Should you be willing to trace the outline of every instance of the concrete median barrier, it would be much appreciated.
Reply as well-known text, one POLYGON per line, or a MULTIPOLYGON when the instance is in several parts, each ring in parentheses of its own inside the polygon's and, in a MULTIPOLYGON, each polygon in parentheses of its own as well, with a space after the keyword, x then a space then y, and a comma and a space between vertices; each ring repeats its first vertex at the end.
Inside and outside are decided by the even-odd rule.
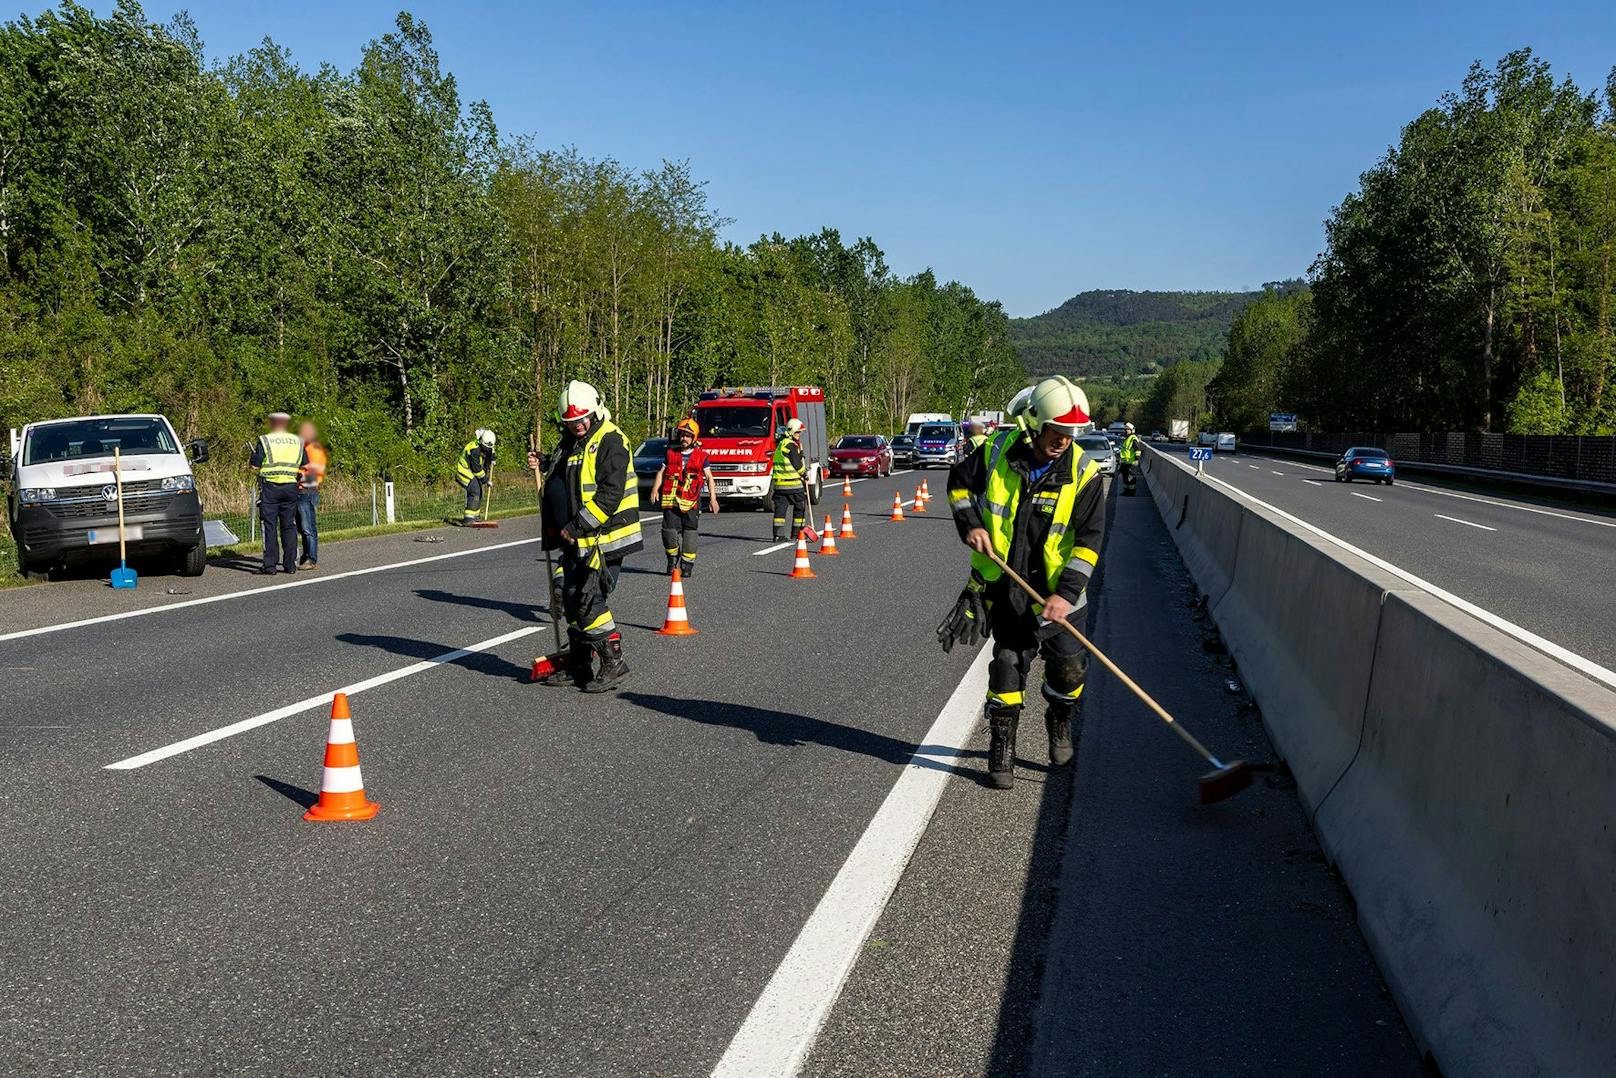
POLYGON ((1316 816, 1317 828, 1356 896, 1361 924, 1415 1033, 1449 1074, 1609 1075, 1616 1057, 1616 694, 1421 592, 1387 595, 1382 616, 1362 752, 1316 816))
POLYGON ((1212 597, 1211 611, 1277 746, 1292 768, 1322 842, 1354 895, 1366 936, 1418 1040, 1447 1074, 1608 1074, 1616 1057, 1616 694, 1401 580, 1195 477, 1187 465, 1155 453, 1149 475, 1153 495, 1197 584, 1212 597))

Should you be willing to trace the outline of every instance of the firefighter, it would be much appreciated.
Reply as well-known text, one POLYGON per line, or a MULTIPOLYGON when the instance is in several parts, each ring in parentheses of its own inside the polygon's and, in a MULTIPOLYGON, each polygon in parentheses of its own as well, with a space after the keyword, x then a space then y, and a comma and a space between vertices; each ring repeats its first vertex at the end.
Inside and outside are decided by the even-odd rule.
POLYGON ((496 438, 494 431, 480 428, 474 432, 473 439, 466 444, 457 458, 455 475, 457 484, 465 491, 465 505, 459 525, 464 526, 471 524, 478 516, 485 498, 492 486, 496 438))
POLYGON ((1084 684, 1086 657, 1077 641, 1054 622, 1081 618, 1086 608, 1086 585, 1096 566, 1104 532, 1104 504, 1098 466, 1073 448, 1073 439, 1089 422, 1088 403, 1081 388, 1057 375, 1037 384, 1021 416, 1024 429, 1007 428, 995 434, 981 451, 954 465, 949 478, 949 503, 962 541, 972 550, 970 580, 937 634, 945 649, 991 635, 992 648, 985 713, 990 727, 989 784, 1002 790, 1012 786, 1015 743, 1029 669, 1035 656, 1043 657, 1049 761, 1057 767, 1069 763, 1073 755, 1072 725, 1084 684), (986 555, 991 550, 1047 596, 1050 602, 1040 610, 986 555))
POLYGON ((805 526, 808 506, 806 487, 807 479, 801 442, 804 425, 800 419, 792 418, 782 428, 773 457, 773 538, 777 542, 799 535, 805 526))
MULTIPOLYGON (((628 673, 618 630, 607 602, 619 579, 622 559, 642 548, 637 487, 631 452, 622 432, 612 423, 596 389, 587 383, 572 380, 560 396, 556 412, 564 432, 543 480, 545 548, 561 552, 558 571, 570 645, 566 665, 543 681, 554 686, 572 682, 588 693, 606 692, 628 673), (593 668, 593 660, 600 659, 599 670, 593 668)), ((529 452, 529 469, 541 468, 541 459, 529 452)))
POLYGON ((701 495, 705 486, 709 511, 716 514, 719 510, 713 477, 706 455, 699 442, 700 427, 694 419, 685 418, 676 425, 673 440, 651 486, 658 494, 663 513, 661 531, 669 575, 678 567, 685 579, 692 575, 696 557, 701 495))
POLYGON ((1140 458, 1140 449, 1139 440, 1136 435, 1134 425, 1130 422, 1125 425, 1125 436, 1120 445, 1118 453, 1123 483, 1123 493, 1128 496, 1136 496, 1136 468, 1140 458))

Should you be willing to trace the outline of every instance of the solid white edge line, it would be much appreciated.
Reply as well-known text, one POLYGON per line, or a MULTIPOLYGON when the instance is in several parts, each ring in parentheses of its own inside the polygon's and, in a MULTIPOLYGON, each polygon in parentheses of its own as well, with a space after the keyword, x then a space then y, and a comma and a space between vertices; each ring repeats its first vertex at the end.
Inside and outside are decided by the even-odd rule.
POLYGON ((1211 481, 1220 484, 1252 504, 1257 505, 1395 576, 1504 633, 1611 687, 1616 689, 1616 672, 1540 636, 1358 547, 1297 516, 1255 497, 1219 478, 1207 476, 1211 481))
MULTIPOLYGON (((912 756, 711 1073, 717 1078, 788 1078, 800 1069, 862 950, 863 944, 888 902, 932 816, 951 771, 917 753, 912 756)), ((986 689, 990 648, 982 648, 920 744, 963 749, 976 723, 986 689)))
POLYGON ((1434 515, 1435 517, 1479 529, 1495 532, 1499 529, 1496 528, 1472 522, 1438 513, 1434 515))
POLYGON ((106 765, 103 769, 120 770, 133 770, 323 705, 328 705, 337 692, 352 697, 366 691, 501 645, 540 631, 543 627, 533 626, 514 631, 458 649, 269 711, 256 716, 106 765))
POLYGON ((276 592, 288 589, 321 584, 344 579, 537 543, 542 539, 535 537, 481 546, 470 549, 325 575, 314 575, 284 583, 251 588, 168 604, 149 607, 12 632, 0 635, 1 642, 47 634, 71 629, 276 592))

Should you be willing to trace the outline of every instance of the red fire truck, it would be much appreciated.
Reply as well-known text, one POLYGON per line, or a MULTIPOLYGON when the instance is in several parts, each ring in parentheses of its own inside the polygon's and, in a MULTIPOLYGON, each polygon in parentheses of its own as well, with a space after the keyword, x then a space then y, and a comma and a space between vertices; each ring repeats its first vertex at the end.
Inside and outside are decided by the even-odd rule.
POLYGON ((777 434, 792 417, 803 421, 802 443, 809 484, 816 504, 820 499, 828 451, 824 390, 811 386, 780 387, 723 387, 702 392, 692 414, 701 429, 701 440, 714 474, 718 499, 769 501, 772 489, 772 464, 777 434))

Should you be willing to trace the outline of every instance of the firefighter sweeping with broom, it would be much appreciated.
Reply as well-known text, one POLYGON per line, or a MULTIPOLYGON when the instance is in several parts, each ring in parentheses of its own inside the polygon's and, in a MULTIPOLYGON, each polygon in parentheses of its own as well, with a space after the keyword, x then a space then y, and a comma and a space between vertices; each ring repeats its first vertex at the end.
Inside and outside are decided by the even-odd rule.
POLYGON ((1105 527, 1103 488, 1097 465, 1072 449, 1072 440, 1089 422, 1088 403, 1082 389, 1059 375, 1039 382, 1024 405, 1020 428, 1001 429, 980 449, 953 466, 949 479, 949 502, 960 537, 972 551, 970 581, 937 632, 945 650, 992 636, 986 715, 990 727, 989 784, 1004 790, 1012 786, 1016 737, 1030 665, 1037 655, 1043 657, 1049 759, 1056 767, 1069 763, 1073 755, 1072 724, 1083 688, 1087 662, 1084 647, 1058 624, 1065 619, 1080 625, 1086 606, 1086 585, 1097 564, 1105 527), (1049 600, 1040 608, 1005 576, 994 556, 1039 587, 1049 600))
MULTIPOLYGON (((545 549, 559 550, 562 600, 568 629, 569 651, 564 667, 541 680, 552 685, 576 684, 589 694, 608 691, 628 673, 618 630, 607 602, 619 579, 622 559, 642 548, 637 489, 629 446, 592 385, 573 380, 561 394, 556 413, 565 432, 545 472, 542 489, 545 549), (597 657, 601 661, 598 671, 591 665, 597 657)), ((546 463, 530 452, 528 466, 537 470, 546 463)))

